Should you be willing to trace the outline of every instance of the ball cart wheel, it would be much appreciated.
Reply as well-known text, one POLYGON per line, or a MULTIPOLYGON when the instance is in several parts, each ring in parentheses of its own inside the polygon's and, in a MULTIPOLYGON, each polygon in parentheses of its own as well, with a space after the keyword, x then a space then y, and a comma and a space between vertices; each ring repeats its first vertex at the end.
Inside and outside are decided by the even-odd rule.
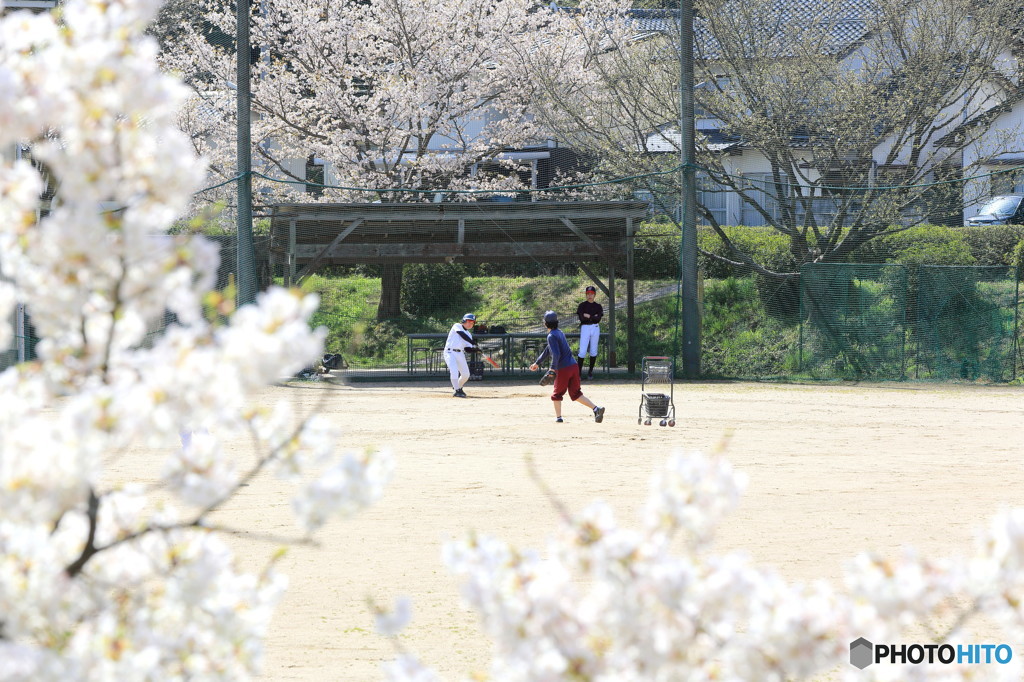
POLYGON ((643 421, 642 418, 638 418, 638 425, 642 424, 643 421))
POLYGON ((659 422, 659 426, 663 427, 667 425, 667 421, 663 419, 659 422))
POLYGON ((669 420, 668 422, 668 426, 670 427, 674 427, 676 423, 675 420, 669 420))
POLYGON ((647 426, 651 425, 651 421, 652 420, 648 419, 644 421, 644 425, 648 425, 647 426))

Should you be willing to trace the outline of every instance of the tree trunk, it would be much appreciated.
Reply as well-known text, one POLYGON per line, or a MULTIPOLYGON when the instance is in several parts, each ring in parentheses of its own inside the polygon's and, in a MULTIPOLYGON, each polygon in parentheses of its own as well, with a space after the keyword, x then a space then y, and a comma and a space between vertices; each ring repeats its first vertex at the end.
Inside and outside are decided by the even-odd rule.
POLYGON ((401 316, 400 301, 403 265, 399 264, 382 264, 381 269, 381 293, 377 313, 377 320, 382 321, 388 319, 397 318, 401 316))

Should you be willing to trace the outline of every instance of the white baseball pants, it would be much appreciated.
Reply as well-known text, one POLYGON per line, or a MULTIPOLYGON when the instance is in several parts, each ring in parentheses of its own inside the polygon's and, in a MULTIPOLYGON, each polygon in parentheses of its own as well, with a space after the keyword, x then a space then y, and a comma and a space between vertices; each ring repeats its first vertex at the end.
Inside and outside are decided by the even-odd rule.
POLYGON ((580 326, 580 336, 578 356, 582 358, 588 355, 595 357, 598 355, 599 336, 600 332, 599 325, 594 324, 580 326))
POLYGON ((450 379, 454 390, 461 389, 468 381, 470 377, 470 372, 464 352, 458 352, 446 349, 444 353, 444 358, 450 372, 450 379))

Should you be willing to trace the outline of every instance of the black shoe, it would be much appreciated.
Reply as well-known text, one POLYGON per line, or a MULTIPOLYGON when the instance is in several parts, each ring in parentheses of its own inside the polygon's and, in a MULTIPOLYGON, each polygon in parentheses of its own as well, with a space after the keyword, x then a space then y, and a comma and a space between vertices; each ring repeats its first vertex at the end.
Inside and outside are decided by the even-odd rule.
POLYGON ((467 398, 468 397, 462 388, 456 390, 453 397, 467 398))
POLYGON ((596 423, 602 423, 605 411, 605 407, 595 407, 593 411, 595 420, 596 423))
POLYGON ((556 423, 563 423, 563 418, 561 417, 557 417, 555 420, 556 423))
POLYGON ((587 379, 588 381, 593 379, 593 375, 592 372, 589 372, 587 376, 587 379))

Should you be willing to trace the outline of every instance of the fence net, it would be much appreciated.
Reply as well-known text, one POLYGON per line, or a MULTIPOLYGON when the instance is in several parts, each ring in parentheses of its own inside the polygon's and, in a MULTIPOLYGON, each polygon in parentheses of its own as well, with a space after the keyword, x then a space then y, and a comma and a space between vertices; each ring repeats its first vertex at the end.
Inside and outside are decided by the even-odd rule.
MULTIPOLYGON (((314 323, 325 326, 332 363, 353 377, 444 377, 439 353, 445 333, 468 311, 477 315, 485 348, 500 367, 473 359, 477 377, 522 376, 542 340, 541 313, 556 309, 570 335, 579 332, 576 311, 591 284, 604 311, 595 371, 633 374, 644 356, 680 357, 684 297, 700 305, 701 375, 732 378, 1014 380, 1019 371, 1016 270, 1022 260, 1024 172, 1011 88, 988 88, 994 75, 1017 84, 1021 75, 1001 61, 1020 42, 1004 4, 958 0, 927 6, 895 0, 794 3, 754 0, 728 5, 696 0, 692 50, 686 50, 678 10, 599 3, 573 7, 504 0, 496 5, 371 2, 308 5, 268 0, 253 8, 246 51, 233 3, 211 2, 167 2, 153 27, 163 65, 190 88, 179 124, 210 163, 207 184, 173 230, 205 234, 222 244, 221 286, 240 281, 298 286, 322 298, 314 323), (698 292, 682 292, 680 227, 686 178, 695 184, 699 277, 698 292), (684 98, 691 93, 695 137, 692 163, 682 164, 684 98), (253 214, 254 249, 238 249, 239 219, 253 214), (236 157, 239 139, 248 139, 250 167, 236 157)), ((16 344, 2 357, 6 365, 33 358, 31 311, 15 314, 16 344)), ((39 214, 44 218, 58 183, 48 183, 39 214)), ((29 144, 15 154, 31 160, 29 144)))
POLYGON ((866 379, 899 379, 905 375, 907 334, 906 319, 908 297, 906 268, 901 266, 857 264, 809 264, 802 267, 800 273, 800 334, 799 369, 814 377, 866 379))
MULTIPOLYGON (((412 378, 442 381, 449 375, 442 353, 447 333, 467 312, 477 315, 475 332, 493 365, 476 356, 471 359, 474 380, 533 376, 528 367, 543 348, 545 331, 540 318, 547 309, 558 312, 575 354, 580 352, 578 308, 592 285, 604 314, 594 368, 596 376, 636 376, 644 356, 681 357, 683 297, 680 284, 681 242, 678 224, 649 204, 636 201, 556 201, 530 195, 473 197, 469 200, 372 203, 293 202, 258 206, 255 215, 254 259, 239 259, 231 205, 205 219, 190 218, 175 229, 203 234, 221 245, 220 289, 238 281, 239 268, 247 268, 261 290, 272 284, 296 286, 321 298, 313 324, 327 328, 328 368, 354 378, 412 378)), ((1024 234, 1018 226, 908 229, 893 238, 871 240, 850 255, 848 263, 810 263, 790 273, 790 241, 770 226, 729 226, 720 228, 737 248, 774 267, 772 272, 729 254, 715 227, 698 225, 701 376, 745 379, 1012 381, 1021 373, 1018 268, 1006 264, 1024 234), (960 260, 982 265, 937 266, 906 261, 940 258, 960 260)), ((36 341, 29 310, 14 314, 15 341, 0 357, 5 366, 33 359, 36 341)), ((164 320, 154 321, 152 335, 160 334, 164 320)))
POLYGON ((1014 268, 1000 267, 943 267, 923 266, 918 269, 916 280, 916 305, 912 313, 916 357, 912 376, 947 380, 956 379, 1007 381, 1017 378, 1017 338, 1019 281, 1014 268))
MULTIPOLYGON (((163 66, 186 82, 189 94, 178 121, 210 166, 206 185, 173 230, 201 233, 222 247, 218 284, 293 285, 322 298, 312 324, 325 327, 333 367, 351 377, 444 377, 443 338, 467 311, 476 314, 483 348, 499 367, 472 359, 476 377, 522 376, 543 343, 542 312, 556 309, 576 351, 579 322, 575 314, 590 285, 604 309, 595 372, 634 373, 646 355, 681 356, 682 338, 699 332, 701 377, 743 378, 1010 381, 1020 372, 1017 277, 1024 228, 1008 223, 965 228, 965 221, 1024 222, 1024 179, 1019 136, 1001 118, 1014 101, 977 96, 1018 38, 1003 2, 924 6, 906 2, 732 3, 695 2, 692 51, 684 54, 681 16, 673 9, 593 3, 571 8, 506 0, 481 12, 472 2, 432 6, 398 1, 306 5, 268 0, 254 8, 240 37, 236 3, 206 3, 167 2, 153 27, 163 66), (680 221, 685 177, 696 185, 698 292, 681 292, 680 221), (692 94, 694 158, 682 165, 683 89, 692 94), (700 330, 682 330, 683 293, 698 300, 700 330), (253 215, 254 249, 239 248, 239 216, 253 215), (248 163, 238 158, 239 140, 249 139, 248 163)), ((6 365, 34 358, 36 340, 29 310, 14 313, 15 343, 0 359, 6 365)), ((39 215, 44 218, 59 184, 48 177, 39 215)), ((22 145, 14 156, 32 160, 32 145, 22 145)))

